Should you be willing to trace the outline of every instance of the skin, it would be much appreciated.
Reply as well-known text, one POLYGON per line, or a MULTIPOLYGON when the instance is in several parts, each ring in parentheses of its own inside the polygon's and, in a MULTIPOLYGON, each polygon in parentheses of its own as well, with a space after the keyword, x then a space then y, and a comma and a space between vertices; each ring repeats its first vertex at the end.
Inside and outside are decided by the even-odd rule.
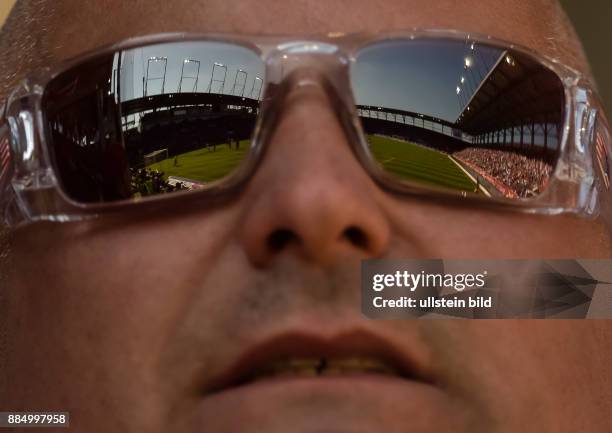
MULTIPOLYGON (((607 229, 601 221, 567 216, 535 216, 438 204, 421 199, 392 196, 380 190, 352 155, 344 132, 333 116, 327 95, 317 86, 293 89, 268 144, 270 150, 242 193, 221 205, 190 204, 159 215, 113 215, 89 222, 65 224, 40 223, 3 235, 8 251, 1 264, 0 409, 70 411, 72 431, 94 432, 376 432, 482 432, 608 432, 612 400, 611 323, 596 321, 366 321, 359 312, 359 260, 365 258, 603 258, 611 255, 607 229), (333 338, 358 329, 381 335, 411 355, 435 377, 436 386, 392 384, 342 383, 327 387, 300 385, 263 387, 258 390, 203 398, 195 384, 209 381, 253 343, 289 330, 333 338), (273 248, 269 237, 282 228, 292 234, 282 248, 273 248), (356 228, 366 240, 364 244, 347 235, 347 228, 356 228), (304 147, 325 144, 325 152, 303 152, 304 147)), ((580 46, 557 4, 550 1, 407 1, 261 2, 186 1, 53 0, 19 3, 0 39, 0 53, 12 60, 0 64, 1 89, 9 89, 24 74, 101 45, 135 35, 168 31, 197 31, 301 34, 420 27, 454 28, 488 34, 525 45, 588 72, 580 46)))

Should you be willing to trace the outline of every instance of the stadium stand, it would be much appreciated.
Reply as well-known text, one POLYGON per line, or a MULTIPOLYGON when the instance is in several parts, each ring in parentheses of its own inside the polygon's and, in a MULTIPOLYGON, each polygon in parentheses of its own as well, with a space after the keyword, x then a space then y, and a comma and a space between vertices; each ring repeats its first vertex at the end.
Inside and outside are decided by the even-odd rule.
POLYGON ((467 148, 461 151, 453 153, 453 157, 468 163, 483 175, 489 175, 502 184, 497 189, 508 189, 506 195, 514 195, 524 198, 535 196, 544 190, 553 168, 550 164, 540 159, 527 157, 518 153, 497 149, 467 148))

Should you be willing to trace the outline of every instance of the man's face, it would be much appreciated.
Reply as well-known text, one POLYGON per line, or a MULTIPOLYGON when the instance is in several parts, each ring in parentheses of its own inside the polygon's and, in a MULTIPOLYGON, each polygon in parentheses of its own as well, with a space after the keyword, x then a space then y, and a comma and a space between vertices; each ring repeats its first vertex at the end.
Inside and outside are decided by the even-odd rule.
MULTIPOLYGON (((73 431, 84 432, 422 432, 601 432, 608 431, 612 398, 610 367, 612 325, 604 322, 444 321, 367 321, 359 311, 359 267, 361 258, 591 258, 611 256, 607 233, 602 223, 565 216, 535 216, 431 203, 423 199, 394 197, 382 191, 357 162, 324 91, 314 86, 293 89, 269 142, 264 160, 242 193, 220 206, 182 206, 157 215, 132 214, 111 216, 88 222, 64 224, 39 223, 10 234, 10 256, 4 261, 0 316, 5 331, 0 346, 0 409, 70 411, 73 431), (238 386, 238 379, 287 356, 305 363, 322 357, 346 359, 358 354, 376 359, 389 351, 406 360, 414 379, 342 375, 296 380, 278 377, 238 386)), ((487 34, 520 43, 584 70, 579 48, 554 1, 532 1, 305 1, 104 1, 62 0, 28 6, 41 13, 27 38, 5 44, 5 89, 43 60, 50 64, 104 44, 137 35, 170 31, 303 34, 413 28, 453 28, 487 34)))

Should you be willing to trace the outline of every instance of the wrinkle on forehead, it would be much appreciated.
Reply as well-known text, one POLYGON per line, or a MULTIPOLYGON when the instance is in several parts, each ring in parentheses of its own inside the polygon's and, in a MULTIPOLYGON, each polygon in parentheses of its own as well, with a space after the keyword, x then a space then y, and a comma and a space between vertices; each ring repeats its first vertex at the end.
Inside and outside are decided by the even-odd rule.
POLYGON ((0 54, 12 60, 0 67, 0 93, 20 75, 42 64, 52 64, 94 48, 133 36, 176 31, 263 34, 321 34, 329 32, 352 32, 418 28, 450 28, 490 35, 532 48, 541 53, 557 59, 588 74, 588 68, 580 43, 557 0, 397 0, 374 1, 370 0, 260 0, 256 2, 249 0, 174 0, 21 0, 1 37, 0 54))

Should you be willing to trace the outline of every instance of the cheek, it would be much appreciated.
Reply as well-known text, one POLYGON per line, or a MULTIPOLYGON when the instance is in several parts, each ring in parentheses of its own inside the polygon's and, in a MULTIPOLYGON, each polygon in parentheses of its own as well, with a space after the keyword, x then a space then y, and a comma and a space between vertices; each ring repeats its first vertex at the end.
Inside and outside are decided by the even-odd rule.
POLYGON ((451 393, 483 409, 478 413, 489 414, 493 423, 500 423, 510 431, 525 431, 525 419, 529 419, 533 431, 548 431, 553 426, 558 427, 549 431, 575 431, 581 428, 567 429, 571 425, 584 417, 600 417, 600 402, 609 401, 611 394, 609 384, 593 378, 593 372, 604 372, 610 369, 605 365, 612 351, 604 346, 603 342, 612 337, 612 326, 604 321, 572 321, 552 320, 548 321, 510 320, 488 321, 478 320, 474 321, 436 321, 426 328, 427 339, 431 343, 434 357, 451 393))
MULTIPOLYGON (((120 228, 108 229, 99 227, 67 226, 57 228, 51 225, 33 227, 30 231, 16 234, 12 241, 11 266, 4 295, 6 303, 3 307, 9 331, 8 377, 15 377, 14 388, 26 394, 27 401, 41 401, 41 407, 46 407, 49 399, 78 399, 93 393, 103 400, 121 402, 127 407, 149 404, 161 394, 154 388, 165 385, 157 376, 160 355, 182 313, 191 300, 198 283, 216 263, 232 233, 224 229, 225 224, 231 227, 232 213, 228 211, 215 214, 194 214, 158 222, 145 221, 120 228), (23 371, 32 372, 31 378, 20 377, 23 371), (54 389, 53 395, 48 395, 47 389, 54 389)), ((75 400, 74 407, 85 407, 75 400)))
POLYGON ((578 258, 608 258, 612 256, 609 229, 599 220, 588 220, 571 216, 540 216, 453 206, 438 205, 409 198, 404 199, 386 198, 382 200, 388 217, 392 222, 395 234, 395 245, 398 250, 415 254, 419 257, 466 259, 547 259, 578 258))

